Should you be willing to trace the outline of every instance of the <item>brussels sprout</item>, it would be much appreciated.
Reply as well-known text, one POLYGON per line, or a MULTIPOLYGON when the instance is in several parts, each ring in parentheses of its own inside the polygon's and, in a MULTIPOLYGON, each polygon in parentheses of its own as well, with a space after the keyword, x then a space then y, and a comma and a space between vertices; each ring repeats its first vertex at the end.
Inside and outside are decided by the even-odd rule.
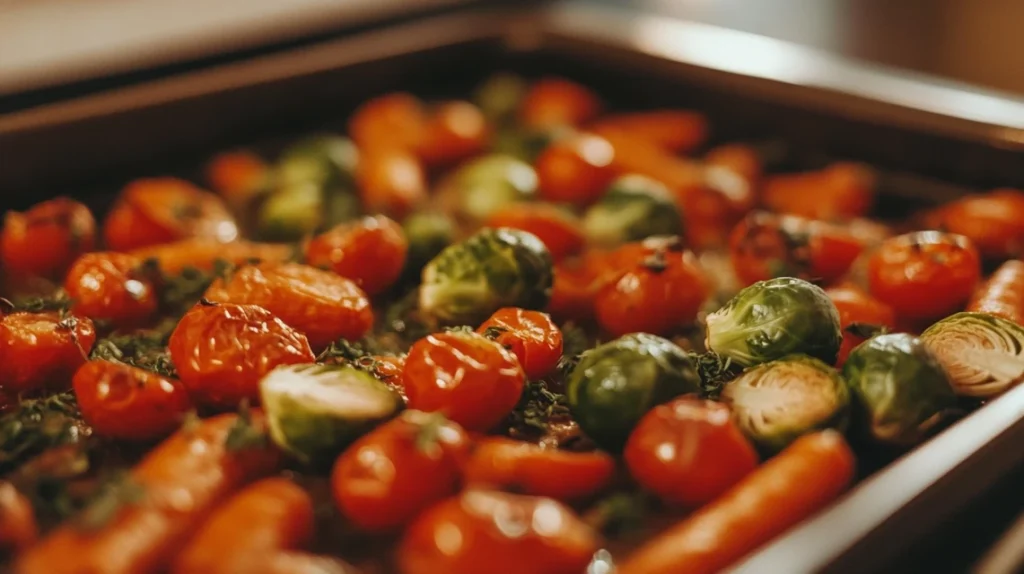
POLYGON ((733 416, 741 430, 764 452, 777 453, 801 435, 818 429, 833 428, 844 430, 849 418, 850 394, 846 384, 835 369, 816 359, 802 355, 792 355, 778 360, 752 367, 723 387, 720 398, 732 408, 733 416))
POLYGON ((985 398, 997 395, 1020 383, 1024 376, 1024 328, 1008 320, 985 313, 962 312, 951 316, 931 326, 921 334, 921 340, 944 368, 955 391, 960 395, 985 398))
POLYGON ((409 245, 406 261, 406 273, 413 272, 418 275, 424 265, 436 256, 454 241, 456 230, 454 222, 447 216, 441 213, 429 212, 417 212, 408 216, 403 222, 402 226, 409 245))
POLYGON ((600 201, 589 208, 584 215, 584 230, 589 241, 594 245, 608 247, 631 241, 637 241, 653 235, 682 235, 682 221, 680 213, 667 187, 657 181, 645 176, 633 174, 624 176, 613 182, 600 201))
POLYGON ((528 88, 526 81, 519 76, 506 72, 500 72, 492 75, 475 89, 473 101, 477 104, 488 119, 495 123, 502 123, 513 119, 528 88))
POLYGON ((549 126, 541 128, 531 128, 515 127, 503 129, 498 132, 494 140, 493 151, 514 157, 532 164, 541 153, 553 143, 574 134, 575 130, 569 126, 549 126))
POLYGON ((301 141, 286 149, 280 156, 276 170, 276 176, 279 184, 285 186, 299 182, 313 182, 326 188, 343 187, 351 188, 354 174, 359 158, 358 150, 353 142, 345 137, 333 135, 319 135, 301 141))
POLYGON ((260 239, 271 241, 291 241, 313 232, 321 225, 323 200, 321 189, 317 184, 308 181, 293 184, 279 189, 265 199, 260 207, 257 220, 257 234, 260 239))
POLYGON ((566 393, 571 413, 583 431, 601 447, 613 451, 621 450, 632 430, 645 413, 657 405, 683 394, 701 392, 701 382, 694 357, 668 340, 650 334, 631 334, 604 344, 584 353, 568 377, 566 393))
POLYGON ((500 308, 510 306, 539 310, 545 307, 549 299, 553 281, 553 263, 549 252, 537 237, 527 232, 505 228, 486 228, 463 241, 447 247, 424 267, 419 295, 419 306, 422 311, 442 321, 464 323, 478 323, 500 308))
POLYGON ((533 168, 527 163, 508 155, 492 154, 474 160, 464 165, 453 174, 446 183, 442 194, 451 196, 450 200, 459 214, 472 221, 480 222, 485 220, 493 213, 509 204, 529 198, 535 194, 537 187, 537 175, 533 168))
POLYGON ((838 311, 827 295, 821 288, 800 279, 784 277, 759 282, 743 289, 720 309, 709 315, 706 320, 707 331, 706 342, 708 349, 743 366, 749 366, 777 359, 790 354, 804 354, 831 364, 835 363, 842 338, 838 311))
POLYGON ((307 364, 282 366, 271 371, 260 381, 260 396, 267 418, 271 438, 278 446, 303 462, 317 464, 331 461, 350 443, 380 422, 390 417, 400 409, 402 403, 400 397, 368 372, 349 366, 307 364))
POLYGON ((899 446, 913 446, 921 441, 955 412, 957 397, 941 365, 918 338, 905 334, 888 334, 875 337, 861 344, 852 351, 841 371, 852 392, 855 422, 875 440, 882 443, 899 446))

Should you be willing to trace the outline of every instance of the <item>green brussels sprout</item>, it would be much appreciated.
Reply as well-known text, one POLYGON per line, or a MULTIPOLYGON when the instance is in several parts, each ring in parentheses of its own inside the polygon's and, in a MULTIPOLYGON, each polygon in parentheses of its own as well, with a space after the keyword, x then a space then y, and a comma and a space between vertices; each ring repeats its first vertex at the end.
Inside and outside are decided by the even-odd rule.
POLYGON ((827 428, 845 429, 849 417, 850 395, 848 387, 835 369, 816 359, 802 355, 793 355, 752 367, 722 387, 720 399, 731 407, 736 424, 762 451, 771 454, 779 452, 800 436, 812 431, 827 428))
POLYGON ((507 155, 533 164, 537 157, 549 146, 555 142, 573 135, 575 131, 572 127, 556 125, 539 128, 511 127, 499 130, 494 140, 492 148, 494 152, 507 155))
POLYGON ((475 89, 473 96, 473 100, 489 120, 494 123, 505 123, 514 119, 521 101, 527 92, 528 86, 525 80, 517 75, 506 72, 500 72, 492 75, 475 89))
POLYGON ((351 366, 307 364, 280 366, 269 373, 260 381, 260 397, 267 417, 270 436, 274 443, 303 462, 313 464, 330 463, 350 443, 382 421, 394 415, 402 407, 402 400, 398 395, 369 373, 351 366))
POLYGON ((291 241, 313 232, 321 225, 323 201, 321 188, 317 184, 307 181, 292 184, 277 190, 266 198, 260 206, 256 224, 256 234, 260 239, 270 241, 291 241))
POLYGON ((873 440, 885 444, 906 447, 916 445, 942 424, 956 411, 957 398, 944 370, 938 361, 918 338, 907 334, 887 334, 875 337, 861 344, 852 351, 842 369, 842 374, 850 387, 855 407, 854 420, 873 440))
POLYGON ((550 253, 537 237, 527 232, 505 228, 486 228, 461 242, 448 246, 424 267, 419 294, 419 310, 442 321, 466 324, 480 322, 501 307, 511 306, 540 310, 548 303, 553 282, 553 265, 550 253))
POLYGON ((453 243, 456 232, 455 224, 452 219, 442 213, 421 211, 409 215, 402 223, 403 230, 408 242, 408 251, 406 259, 406 271, 414 273, 418 276, 425 264, 435 257, 447 247, 453 243))
POLYGON ((535 194, 538 182, 536 173, 532 167, 527 163, 508 155, 492 154, 473 160, 459 168, 447 181, 441 193, 449 196, 455 210, 470 221, 481 222, 500 209, 510 204, 529 198, 535 194))
POLYGON ((599 346, 584 353, 568 377, 566 391, 568 403, 573 417, 585 433, 600 446, 613 452, 621 450, 634 427, 649 410, 680 395, 701 392, 701 381, 694 357, 667 339, 647 334, 630 334, 599 346))
POLYGON ((583 222, 584 230, 589 241, 596 246, 611 247, 627 242, 641 240, 653 235, 681 235, 683 230, 681 215, 671 194, 666 186, 646 176, 633 174, 621 177, 612 183, 602 198, 585 212, 583 222))
POLYGON ((358 149, 350 139, 341 136, 325 134, 311 137, 292 145, 281 154, 276 169, 276 175, 279 185, 285 186, 299 182, 313 182, 325 188, 344 187, 351 188, 359 157, 358 149))
POLYGON ((1024 380, 1024 329, 1015 323, 999 317, 984 313, 964 312, 955 314, 936 323, 923 332, 919 338, 944 368, 956 393, 963 396, 986 398, 1000 394, 1024 380))
POLYGON ((790 354, 804 354, 831 364, 835 363, 842 338, 838 311, 827 295, 821 288, 801 279, 785 277, 758 282, 743 289, 720 309, 706 317, 706 344, 708 349, 745 367, 777 359, 790 354))

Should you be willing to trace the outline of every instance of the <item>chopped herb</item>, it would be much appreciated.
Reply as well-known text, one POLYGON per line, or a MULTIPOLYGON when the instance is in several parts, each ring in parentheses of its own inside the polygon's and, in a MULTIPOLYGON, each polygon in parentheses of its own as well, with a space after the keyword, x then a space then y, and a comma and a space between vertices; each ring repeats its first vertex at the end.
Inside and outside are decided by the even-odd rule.
POLYGON ((709 398, 717 398, 722 386, 730 380, 736 377, 742 369, 739 365, 733 363, 729 357, 724 357, 712 351, 697 355, 697 366, 701 381, 704 395, 709 398))
POLYGON ((551 425, 571 421, 566 397, 562 394, 551 391, 545 381, 528 381, 518 404, 510 415, 510 424, 512 435, 542 435, 550 430, 551 425))
POLYGON ((76 491, 72 482, 85 476, 91 468, 88 452, 79 445, 65 445, 46 450, 18 467, 7 478, 16 488, 30 499, 38 520, 44 524, 58 523, 77 513, 83 506, 83 496, 76 491))
POLYGON ((49 448, 60 445, 75 444, 91 436, 91 430, 82 420, 73 392, 68 391, 40 399, 25 399, 12 411, 0 416, 0 473, 6 472, 20 465, 28 459, 49 448))
POLYGON ((154 372, 163 376, 172 378, 176 376, 176 371, 171 359, 166 345, 174 325, 172 321, 152 331, 121 335, 112 335, 97 341, 90 355, 90 359, 99 359, 126 364, 154 372))
POLYGON ((267 447, 269 443, 269 438, 265 430, 254 425, 252 421, 248 400, 243 400, 239 407, 238 416, 236 421, 229 431, 225 441, 225 448, 231 452, 253 449, 261 449, 267 447))
POLYGON ((329 363, 342 361, 355 364, 365 357, 373 355, 358 342, 351 342, 345 339, 340 339, 330 344, 324 351, 323 350, 315 360, 319 363, 329 363))
POLYGON ((137 505, 145 499, 145 491, 142 485, 133 480, 127 472, 120 471, 109 476, 103 480, 83 510, 74 521, 75 525, 81 529, 90 531, 100 529, 106 525, 119 514, 121 510, 129 506, 137 505))
POLYGON ((510 330, 504 327, 494 326, 489 326, 484 330, 483 335, 485 337, 492 340, 496 340, 501 337, 501 335, 509 331, 510 330))
POLYGON ((0 298, 0 306, 6 314, 17 312, 39 313, 53 311, 66 312, 70 310, 72 302, 63 290, 60 290, 51 296, 47 297, 34 297, 20 298, 13 300, 4 299, 0 298))
POLYGON ((197 303, 215 279, 220 278, 228 279, 235 268, 232 264, 223 260, 214 261, 214 268, 212 272, 207 272, 191 267, 186 267, 177 274, 164 274, 159 267, 159 262, 155 259, 149 259, 136 271, 141 275, 148 277, 159 286, 158 292, 161 310, 170 316, 180 317, 197 303))
POLYGON ((384 326, 408 340, 415 340, 423 337, 435 330, 433 324, 420 314, 418 308, 419 296, 418 289, 413 289, 390 304, 384 311, 384 326))

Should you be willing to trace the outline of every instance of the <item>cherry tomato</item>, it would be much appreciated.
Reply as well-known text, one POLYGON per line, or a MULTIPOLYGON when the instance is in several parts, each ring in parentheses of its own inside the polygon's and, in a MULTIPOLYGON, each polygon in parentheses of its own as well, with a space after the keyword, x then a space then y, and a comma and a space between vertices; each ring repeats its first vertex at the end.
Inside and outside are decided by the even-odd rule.
POLYGON ((73 380, 73 389, 84 419, 100 436, 127 441, 152 441, 168 435, 179 427, 185 414, 192 408, 185 387, 178 381, 169 379, 158 374, 128 365, 98 360, 93 360, 82 365, 75 374, 73 380))
POLYGON ((290 326, 305 334, 312 348, 323 349, 337 339, 357 340, 367 333, 373 325, 374 316, 369 298, 354 282, 331 272, 296 263, 265 263, 257 265, 241 267, 226 279, 218 278, 207 290, 205 296, 208 301, 256 305, 265 308, 290 326))
POLYGON ((398 553, 399 570, 404 574, 492 574, 498 570, 503 574, 558 574, 584 572, 592 556, 600 547, 599 537, 565 506, 551 499, 478 490, 468 490, 456 497, 440 502, 424 512, 410 524, 399 546, 398 553))
POLYGON ((563 344, 561 331, 552 321, 548 314, 514 307, 498 309, 476 332, 486 335, 493 333, 492 338, 515 355, 529 379, 539 379, 549 374, 556 366, 561 356, 563 344))
POLYGON ((371 148, 392 148, 413 149, 419 145, 423 137, 427 119, 421 100, 410 94, 400 92, 384 95, 367 101, 354 112, 349 122, 349 134, 358 145, 361 151, 371 148))
POLYGON ((378 355, 371 356, 372 364, 370 371, 374 376, 396 391, 402 396, 403 400, 407 398, 405 392, 405 383, 403 377, 403 372, 406 359, 405 355, 398 356, 378 355))
POLYGON ((594 303, 598 292, 610 274, 609 253, 601 250, 592 249, 586 251, 579 257, 558 262, 554 265, 554 280, 551 297, 547 309, 553 316, 561 320, 587 321, 594 316, 594 303))
POLYGON ((536 444, 500 437, 489 437, 478 442, 473 451, 465 470, 465 479, 468 485, 484 486, 501 489, 511 489, 520 493, 551 497, 560 500, 579 500, 596 494, 608 485, 615 471, 615 461, 610 455, 600 452, 575 452, 546 448, 536 444))
POLYGON ((455 493, 460 483, 461 469, 469 452, 470 439, 460 426, 438 414, 418 411, 405 411, 397 418, 378 427, 358 440, 338 458, 331 476, 332 489, 337 506, 349 520, 364 530, 389 530, 402 526, 427 507, 455 493))
POLYGON ((517 203, 498 210, 489 217, 485 226, 496 228, 504 227, 522 230, 536 235, 548 249, 554 261, 559 261, 582 250, 585 241, 580 222, 572 213, 550 204, 542 203, 517 203))
POLYGON ((941 318, 963 308, 980 280, 981 271, 979 254, 970 241, 963 236, 933 231, 923 231, 898 236, 884 241, 870 259, 868 272, 871 293, 882 302, 890 305, 899 317, 917 321, 941 318))
POLYGON ((424 136, 418 147, 418 156, 429 166, 448 166, 478 154, 485 150, 490 140, 491 132, 483 113, 476 105, 465 101, 447 101, 438 103, 433 106, 426 123, 424 136))
POLYGON ((649 111, 622 113, 604 116, 592 124, 592 128, 598 131, 613 130, 646 141, 673 154, 690 152, 700 146, 707 138, 708 126, 706 117, 700 113, 684 110, 663 109, 649 111))
POLYGON ((537 158, 535 162, 540 197, 552 202, 579 205, 587 205, 599 199, 617 174, 614 164, 616 150, 607 139, 592 134, 579 134, 556 142, 547 147, 537 158))
POLYGON ((95 248, 96 223, 89 209, 79 202, 61 197, 37 204, 24 213, 9 210, 5 215, 2 234, 0 238, 0 260, 6 272, 13 275, 25 275, 56 279, 60 279, 75 259, 82 254, 95 248))
MULTIPOLYGON (((727 144, 712 149, 703 157, 708 170, 712 171, 711 180, 722 180, 730 175, 738 179, 732 185, 739 186, 745 186, 749 191, 751 204, 747 208, 753 207, 756 200, 752 193, 760 184, 763 173, 762 160, 757 151, 750 147, 742 144, 727 144)), ((727 182, 721 181, 723 187, 727 182)))
POLYGON ((520 103, 518 118, 526 125, 533 127, 576 126, 593 119, 600 113, 602 106, 600 99, 588 88, 577 83, 561 78, 544 78, 533 83, 520 103))
POLYGON ((873 204, 875 177, 873 172, 863 165, 847 163, 837 163, 819 171, 771 176, 766 180, 762 193, 762 203, 773 211, 828 221, 839 221, 866 215, 873 204))
POLYGON ((1000 189, 988 193, 967 197, 944 206, 932 213, 927 219, 929 226, 948 232, 965 236, 977 247, 983 257, 990 259, 1003 259, 1020 256, 1024 245, 1024 195, 1021 191, 1009 189, 1000 189))
POLYGON ((655 493, 666 502, 691 507, 700 506, 716 498, 738 482, 758 466, 758 454, 732 420, 729 408, 723 404, 689 397, 684 397, 654 408, 642 418, 628 439, 624 453, 624 459, 631 474, 643 487, 655 493))
POLYGON ((896 326, 894 313, 891 307, 874 298, 855 285, 851 284, 843 284, 826 289, 827 293, 839 312, 841 329, 843 329, 843 339, 836 364, 837 368, 842 366, 852 349, 867 339, 864 335, 872 333, 884 327, 891 332, 896 326))
POLYGON ((69 386, 74 373, 85 361, 96 339, 93 323, 89 318, 72 314, 64 316, 57 312, 30 313, 26 312, 15 312, 0 318, 0 388, 6 392, 23 393, 48 389, 63 390, 69 386))
POLYGON ((734 228, 730 240, 730 252, 733 268, 738 278, 745 285, 776 277, 787 276, 818 280, 824 283, 831 283, 844 276, 865 247, 861 241, 841 227, 796 216, 777 215, 758 211, 750 214, 734 228))
POLYGON ((401 218, 427 199, 427 184, 423 168, 418 159, 411 152, 398 148, 368 148, 361 155, 356 175, 356 179, 362 203, 366 210, 372 212, 381 212, 401 218))
POLYGON ((104 222, 104 235, 107 248, 117 251, 127 251, 137 248, 165 243, 189 237, 209 238, 222 242, 232 241, 238 237, 238 226, 220 198, 208 192, 202 191, 186 181, 172 178, 138 179, 124 188, 104 222))
POLYGON ((180 378, 192 398, 198 405, 215 409, 229 410, 235 408, 244 398, 255 404, 259 401, 258 383, 266 373, 280 365, 310 363, 315 359, 306 337, 263 308, 253 305, 224 304, 200 304, 184 315, 172 333, 168 345, 171 357, 180 378))
MULTIPOLYGON (((599 324, 606 331, 615 336, 638 332, 665 334, 694 321, 701 306, 709 295, 710 285, 696 258, 691 252, 684 250, 678 238, 655 237, 642 242, 643 255, 633 258, 617 277, 600 288, 595 301, 596 315, 599 324)), ((627 247, 625 251, 634 252, 635 247, 627 247)))
POLYGON ((214 191, 218 192, 228 203, 234 206, 244 205, 259 189, 265 185, 270 174, 270 168, 264 160, 252 152, 238 150, 223 153, 216 156, 207 167, 207 180, 214 191))
POLYGON ((487 431, 499 423, 517 404, 525 384, 525 374, 516 357, 499 344, 476 333, 455 331, 430 335, 414 343, 409 352, 403 372, 409 407, 429 412, 440 412, 470 431, 487 431))
POLYGON ((352 280, 372 297, 392 285, 401 274, 408 250, 408 243, 400 225, 385 216, 378 215, 365 217, 357 221, 341 224, 312 239, 306 247, 307 263, 313 266, 327 268, 342 276, 352 280))
POLYGON ((83 255, 73 265, 65 278, 64 289, 73 301, 73 309, 78 314, 109 322, 117 327, 124 328, 142 326, 152 319, 158 309, 159 303, 154 277, 143 269, 143 260, 129 254, 109 252, 97 252, 83 255))

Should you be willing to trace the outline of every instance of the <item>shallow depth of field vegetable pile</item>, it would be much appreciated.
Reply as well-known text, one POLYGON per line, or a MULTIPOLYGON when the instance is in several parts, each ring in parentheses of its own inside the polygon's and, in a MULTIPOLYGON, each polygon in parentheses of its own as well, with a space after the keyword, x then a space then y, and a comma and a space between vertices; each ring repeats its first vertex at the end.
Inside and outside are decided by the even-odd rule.
POLYGON ((5 215, 0 246, 4 288, 0 326, 0 543, 13 573, 172 573, 633 574, 716 572, 829 504, 860 474, 926 440, 980 404, 1019 383, 1024 372, 1024 264, 1017 260, 1024 236, 1024 192, 1001 189, 925 210, 897 225, 872 219, 876 177, 870 166, 842 162, 804 173, 765 173, 757 148, 741 144, 708 146, 709 127, 701 114, 681 109, 617 113, 586 87, 557 77, 531 82, 500 74, 483 83, 471 100, 426 102, 400 92, 369 100, 350 116, 347 135, 318 133, 266 158, 244 149, 213 157, 204 182, 160 177, 129 182, 106 214, 64 197, 5 215))

